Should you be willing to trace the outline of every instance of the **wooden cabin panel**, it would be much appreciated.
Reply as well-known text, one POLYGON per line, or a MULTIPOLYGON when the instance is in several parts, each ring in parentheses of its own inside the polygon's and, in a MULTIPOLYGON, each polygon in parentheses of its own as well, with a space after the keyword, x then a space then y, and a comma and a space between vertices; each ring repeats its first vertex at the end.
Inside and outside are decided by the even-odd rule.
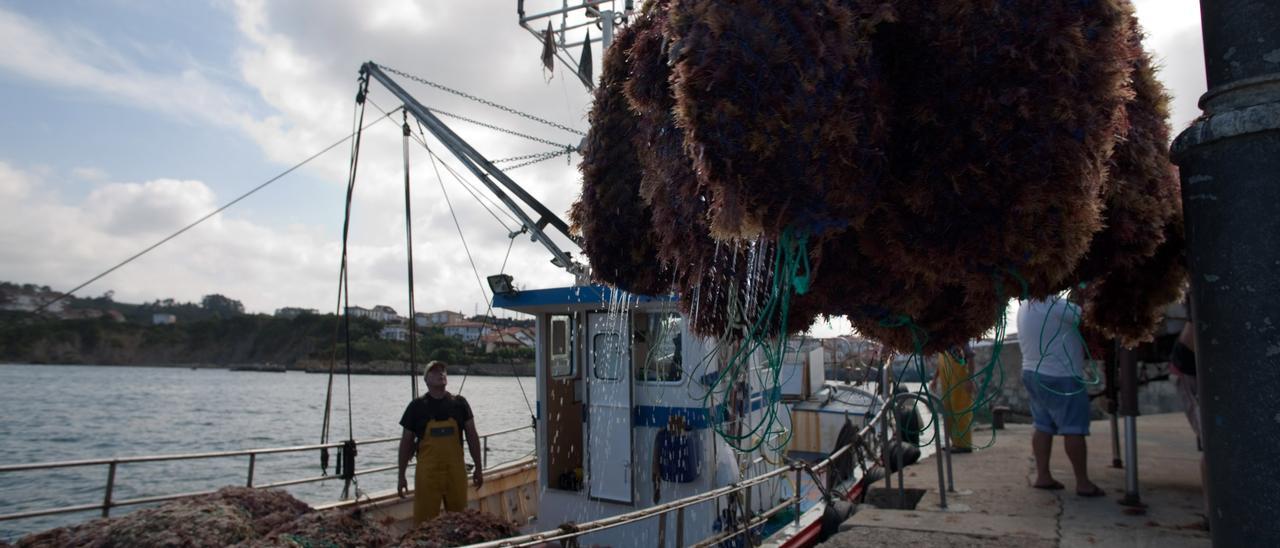
POLYGON ((583 405, 576 387, 582 374, 581 367, 575 363, 571 374, 567 376, 553 376, 563 371, 555 371, 551 355, 552 349, 547 347, 542 376, 546 383, 546 399, 544 403, 547 444, 546 449, 547 461, 545 466, 547 486, 559 490, 562 486, 561 478, 580 477, 579 473, 583 468, 583 405))

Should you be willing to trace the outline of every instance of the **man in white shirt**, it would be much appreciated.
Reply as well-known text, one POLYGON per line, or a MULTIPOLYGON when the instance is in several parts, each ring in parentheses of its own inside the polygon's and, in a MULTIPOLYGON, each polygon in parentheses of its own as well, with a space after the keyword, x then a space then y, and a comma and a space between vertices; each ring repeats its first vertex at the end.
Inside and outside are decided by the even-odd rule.
POLYGON ((1096 497, 1106 494, 1089 479, 1087 469, 1087 445, 1085 437, 1089 434, 1090 418, 1090 403, 1082 374, 1085 356, 1084 342, 1078 329, 1081 314, 1079 307, 1064 298, 1051 297, 1044 300, 1022 301, 1017 317, 1018 336, 1022 354, 1022 381, 1029 395, 1034 426, 1032 447, 1036 462, 1037 477, 1033 486, 1042 489, 1063 489, 1063 485, 1052 477, 1049 465, 1054 435, 1063 435, 1065 450, 1076 477, 1076 494, 1085 497, 1096 497))

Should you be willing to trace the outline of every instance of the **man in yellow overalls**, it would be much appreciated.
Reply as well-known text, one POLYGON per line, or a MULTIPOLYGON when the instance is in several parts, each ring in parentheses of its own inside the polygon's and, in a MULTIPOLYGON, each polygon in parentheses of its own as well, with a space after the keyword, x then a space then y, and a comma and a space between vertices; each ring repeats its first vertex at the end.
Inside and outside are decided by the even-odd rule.
POLYGON ((399 423, 404 427, 399 449, 399 467, 398 494, 403 497, 408 487, 406 472, 408 461, 416 454, 414 506, 414 525, 430 520, 439 514, 442 501, 446 511, 455 512, 465 510, 467 503, 466 473, 463 459, 462 444, 464 431, 475 469, 471 479, 477 490, 483 484, 480 445, 469 404, 464 398, 447 392, 447 367, 443 362, 433 361, 427 364, 427 370, 424 376, 428 390, 425 395, 410 402, 399 423))
POLYGON ((972 450, 971 433, 971 425, 973 418, 974 387, 972 362, 974 354, 969 345, 965 344, 948 350, 939 355, 938 366, 934 381, 936 393, 942 400, 942 406, 950 427, 949 432, 953 452, 964 453, 972 450))

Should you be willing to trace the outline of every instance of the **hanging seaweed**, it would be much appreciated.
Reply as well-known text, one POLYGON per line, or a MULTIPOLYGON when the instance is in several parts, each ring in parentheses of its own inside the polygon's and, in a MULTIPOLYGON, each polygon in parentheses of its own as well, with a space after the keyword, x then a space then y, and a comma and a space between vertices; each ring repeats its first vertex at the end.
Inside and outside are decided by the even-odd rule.
POLYGON ((1180 200, 1175 198, 1176 211, 1174 217, 1164 228, 1164 239, 1153 255, 1132 266, 1112 270, 1087 289, 1084 310, 1084 322, 1097 327, 1105 336, 1118 340, 1122 345, 1132 348, 1141 343, 1153 340, 1155 331, 1160 324, 1165 307, 1181 298, 1188 282, 1187 278, 1185 229, 1180 200))
MULTIPOLYGON (((1169 97, 1158 80, 1149 54, 1143 53, 1136 62, 1131 81, 1135 99, 1126 106, 1129 130, 1124 140, 1118 143, 1110 164, 1110 175, 1105 196, 1104 229, 1094 236, 1088 252, 1079 264, 1073 280, 1087 282, 1104 276, 1113 269, 1131 269, 1153 255, 1165 237, 1165 226, 1176 213, 1179 185, 1176 170, 1167 156, 1170 131, 1167 121, 1169 113, 1169 97)), ((1139 39, 1135 21, 1134 40, 1139 39)))
POLYGON ((699 178, 710 192, 710 231, 716 239, 753 238, 762 235, 775 241, 788 226, 819 237, 860 225, 883 168, 886 124, 872 64, 868 28, 845 3, 829 0, 801 0, 781 3, 764 0, 672 0, 664 30, 670 45, 668 57, 673 63, 671 79, 678 125, 685 133, 684 145, 699 178))
POLYGON ((1125 85, 1136 53, 1127 33, 1131 8, 1126 0, 1101 0, 1086 2, 1015 3, 974 0, 898 2, 900 23, 876 33, 876 47, 893 90, 892 140, 889 149, 892 174, 860 240, 861 252, 947 285, 965 285, 969 279, 1002 279, 1004 295, 1018 295, 1025 288, 1031 296, 1044 296, 1062 288, 1100 226, 1101 195, 1106 167, 1117 135, 1126 132, 1123 107, 1130 93, 1125 85))
POLYGON ((583 159, 579 166, 583 176, 582 195, 570 209, 570 222, 583 238, 583 251, 589 259, 596 279, 633 293, 658 294, 668 292, 670 285, 670 274, 662 269, 653 243, 656 239, 651 222, 651 211, 639 198, 641 167, 632 140, 639 118, 631 111, 621 90, 628 73, 626 53, 636 34, 624 29, 605 54, 601 79, 589 117, 591 126, 583 151, 583 159))

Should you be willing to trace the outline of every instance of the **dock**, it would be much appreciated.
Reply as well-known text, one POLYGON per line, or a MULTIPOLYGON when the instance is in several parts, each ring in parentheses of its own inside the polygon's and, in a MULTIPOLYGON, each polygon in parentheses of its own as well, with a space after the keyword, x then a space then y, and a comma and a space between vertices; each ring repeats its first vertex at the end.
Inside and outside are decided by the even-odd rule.
MULTIPOLYGON (((1108 492, 1106 497, 1088 498, 1076 496, 1073 475, 1059 436, 1055 437, 1051 468, 1054 478, 1066 485, 1064 490, 1050 491, 1033 488, 1034 464, 1030 446, 1032 425, 1015 423, 997 431, 992 447, 952 456, 955 490, 946 494, 948 508, 941 510, 935 456, 905 469, 904 488, 926 491, 913 510, 883 509, 864 504, 823 546, 834 548, 922 546, 937 547, 1084 547, 1113 546, 1174 548, 1211 546, 1210 534, 1203 527, 1203 497, 1196 440, 1183 413, 1169 413, 1137 417, 1139 495, 1146 510, 1131 509, 1118 503, 1125 493, 1125 470, 1112 467, 1109 421, 1093 421, 1089 438, 1089 471, 1092 481, 1108 492)), ((991 430, 974 431, 974 443, 980 446, 991 442, 991 430)), ((893 491, 899 486, 894 475, 893 491)))

